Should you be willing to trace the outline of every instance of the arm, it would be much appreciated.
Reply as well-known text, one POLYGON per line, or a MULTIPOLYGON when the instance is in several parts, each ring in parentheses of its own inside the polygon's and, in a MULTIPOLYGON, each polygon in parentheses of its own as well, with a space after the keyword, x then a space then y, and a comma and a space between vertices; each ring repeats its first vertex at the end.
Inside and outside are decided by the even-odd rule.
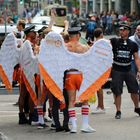
POLYGON ((69 23, 66 19, 64 22, 64 34, 68 34, 69 23))
POLYGON ((51 19, 49 23, 48 27, 51 31, 53 24, 54 26, 55 18, 55 14, 53 10, 51 10, 51 19))
POLYGON ((137 67, 139 73, 140 71, 140 59, 138 55, 138 52, 135 52, 133 56, 134 56, 135 63, 137 67))

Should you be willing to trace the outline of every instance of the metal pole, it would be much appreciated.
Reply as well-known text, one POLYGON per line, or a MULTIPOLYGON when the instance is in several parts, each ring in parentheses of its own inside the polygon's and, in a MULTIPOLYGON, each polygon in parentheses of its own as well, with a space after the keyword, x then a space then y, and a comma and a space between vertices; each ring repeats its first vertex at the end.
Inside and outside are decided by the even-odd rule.
POLYGON ((80 7, 79 5, 80 9, 80 17, 82 13, 82 0, 79 0, 80 5, 79 3, 80 7))
POLYGON ((61 0, 61 5, 64 5, 64 0, 61 0))
POLYGON ((5 28, 5 37, 7 33, 7 19, 6 21, 7 17, 7 12, 5 7, 4 14, 4 20, 5 24, 4 22, 5 28))

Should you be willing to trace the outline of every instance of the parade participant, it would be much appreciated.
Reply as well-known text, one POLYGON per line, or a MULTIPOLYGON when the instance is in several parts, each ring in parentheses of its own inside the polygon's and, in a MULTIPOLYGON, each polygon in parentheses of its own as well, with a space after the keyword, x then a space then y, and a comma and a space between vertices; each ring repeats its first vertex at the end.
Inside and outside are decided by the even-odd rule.
MULTIPOLYGON (((16 36, 20 36, 20 37, 23 41, 24 37, 24 31, 23 30, 25 29, 25 25, 26 25, 25 21, 20 19, 19 21, 18 19, 17 27, 17 31, 15 33, 18 35, 16 36)), ((17 38, 18 38, 19 37, 17 37, 17 38)))
POLYGON ((39 39, 38 45, 42 44, 41 43, 41 40, 45 38, 44 30, 48 28, 47 26, 43 26, 39 31, 38 29, 39 39))
POLYGON ((128 39, 130 28, 127 24, 121 24, 119 30, 120 34, 120 38, 113 38, 111 39, 111 43, 113 47, 113 63, 111 76, 112 80, 112 83, 111 88, 114 95, 115 104, 116 108, 116 113, 115 117, 116 119, 120 119, 121 117, 121 97, 123 86, 123 82, 125 81, 129 93, 131 93, 131 98, 134 104, 134 112, 138 114, 140 116, 139 100, 138 95, 138 84, 136 80, 136 76, 131 72, 131 62, 132 56, 133 54, 134 58, 135 61, 139 59, 138 56, 138 48, 137 44, 128 39))
MULTIPOLYGON (((19 106, 19 112, 20 110, 19 117, 19 124, 29 123, 30 125, 32 122, 33 121, 37 121, 37 117, 35 117, 34 110, 34 108, 35 106, 30 94, 29 95, 24 79, 23 81, 23 77, 21 73, 20 91, 19 106), (28 101, 29 109, 29 121, 23 121, 26 120, 25 115, 23 111, 24 106, 28 104, 27 103, 28 101), (26 103, 25 101, 26 99, 26 103)), ((31 47, 32 52, 31 52, 34 57, 38 52, 38 48, 36 48, 36 38, 37 40, 36 35, 37 35, 34 29, 35 28, 34 24, 33 26, 28 27, 24 30, 25 36, 26 34, 26 39, 24 43, 21 48, 21 58, 20 62, 23 63, 26 63, 21 59, 23 59, 25 54, 22 53, 22 52, 26 46, 27 45, 29 44, 32 48, 31 47)), ((37 106, 38 117, 39 127, 44 128, 45 126, 43 117, 43 113, 42 106, 37 106)), ((26 113, 28 110, 28 105, 25 109, 26 113)), ((22 65, 24 64, 20 64, 22 65)), ((25 66, 21 66, 23 67, 25 66)))
MULTIPOLYGON (((68 94, 69 103, 68 110, 69 114, 69 118, 72 124, 71 133, 77 133, 76 114, 74 106, 75 108, 76 95, 76 91, 80 89, 80 87, 82 80, 82 72, 73 68, 73 69, 68 70, 66 73, 65 83, 64 88, 67 92, 68 94)), ((68 30, 68 31, 70 39, 71 40, 67 43, 66 44, 67 49, 72 52, 78 53, 82 53, 86 52, 89 48, 86 46, 79 43, 79 34, 80 28, 76 27, 74 27, 68 30)), ((81 111, 82 113, 82 127, 81 131, 83 132, 92 133, 90 132, 95 132, 96 130, 89 126, 88 121, 88 116, 89 110, 88 101, 84 101, 82 107, 81 111)))
MULTIPOLYGON (((52 122, 51 128, 55 128, 57 133, 58 132, 65 130, 63 131, 68 132, 70 131, 68 124, 69 120, 68 109, 68 95, 66 90, 65 89, 64 87, 63 92, 63 93, 65 101, 65 105, 64 108, 62 103, 61 105, 61 103, 56 97, 52 96, 53 97, 52 100, 53 98, 52 109, 52 115, 54 123, 54 125, 52 122), (63 126, 61 126, 59 119, 59 110, 60 108, 63 112, 64 118, 63 122, 63 126)), ((68 43, 69 41, 69 36, 68 34, 63 32, 63 33, 60 34, 64 37, 63 38, 65 43, 68 43)), ((65 83, 66 72, 68 71, 66 71, 65 70, 64 75, 63 83, 65 83)))
MULTIPOLYGON (((17 24, 17 31, 14 31, 15 36, 19 39, 21 39, 20 43, 21 41, 22 43, 24 36, 24 32, 23 31, 25 27, 25 23, 26 24, 24 20, 19 20, 17 24)), ((19 79, 20 67, 18 63, 14 68, 13 79, 13 84, 12 82, 13 87, 17 85, 18 85, 19 81, 19 79)), ((18 46, 19 47, 23 44, 19 43, 18 46)), ((15 105, 16 105, 19 103, 17 102, 15 105)))
MULTIPOLYGON (((37 108, 37 113, 36 115, 36 112, 34 113, 31 112, 29 115, 30 122, 35 121, 37 120, 37 117, 35 116, 38 114, 38 119, 37 123, 35 124, 37 124, 39 129, 45 128, 47 126, 44 121, 43 107, 44 101, 42 101, 41 83, 41 81, 39 73, 38 73, 40 71, 36 71, 38 72, 33 75, 35 76, 35 78, 36 92, 38 100, 38 102, 37 106, 33 106, 36 108, 37 108)), ((37 56, 39 54, 40 50, 40 46, 37 44, 40 44, 39 35, 38 37, 37 31, 36 33, 34 29, 35 27, 35 25, 33 29, 31 29, 29 33, 28 32, 29 29, 27 27, 27 37, 26 35, 27 40, 29 40, 31 44, 32 48, 32 49, 34 56, 37 56)), ((31 27, 32 28, 32 25, 31 27)))
POLYGON ((77 96, 78 101, 80 101, 86 106, 82 106, 82 117, 83 119, 82 124, 83 126, 81 130, 84 132, 94 132, 95 130, 90 127, 88 123, 88 115, 89 107, 87 102, 92 95, 100 89, 103 84, 105 83, 109 76, 111 70, 112 62, 112 48, 108 40, 103 39, 96 42, 93 47, 88 50, 87 46, 83 45, 80 46, 79 39, 79 33, 78 35, 79 28, 74 28, 74 34, 69 36, 71 41, 65 44, 63 39, 61 35, 55 32, 51 32, 45 37, 45 41, 42 43, 40 53, 38 57, 39 63, 39 68, 45 84, 50 91, 59 101, 63 103, 65 102, 64 97, 62 92, 63 88, 67 91, 70 100, 69 103, 69 108, 70 122, 72 122, 72 127, 71 132, 77 132, 77 128, 74 105, 75 105, 76 97, 77 96), (63 87, 63 83, 64 73, 67 69, 68 71, 66 74, 65 86, 63 87), (76 94, 76 90, 80 87, 80 91, 76 94), (68 46, 71 52, 65 47, 68 46), (84 52, 82 54, 79 52, 84 52), (83 74, 83 79, 81 78, 83 74), (82 84, 80 83, 82 79, 82 84), (82 75, 81 72, 79 72, 82 71, 82 75), (69 77, 67 77, 70 76, 70 80, 69 77))
MULTIPOLYGON (((69 120, 68 111, 68 99, 67 94, 68 93, 64 92, 63 93, 65 100, 66 105, 65 103, 65 105, 60 102, 56 97, 52 95, 52 102, 53 100, 52 107, 52 119, 53 117, 52 121, 53 120, 52 122, 51 129, 54 128, 56 129, 56 132, 60 132, 63 131, 67 132, 70 131, 68 124, 69 120), (62 110, 63 112, 64 118, 63 122, 63 126, 61 126, 61 124, 59 120, 59 110, 62 110)), ((67 32, 68 28, 68 23, 67 21, 63 22, 65 23, 65 27, 63 32, 61 34, 63 37, 65 42, 69 42, 69 36, 67 32)))
MULTIPOLYGON (((22 75, 21 73, 20 80, 20 89, 19 104, 19 124, 22 124, 31 123, 32 118, 34 110, 34 105, 32 100, 29 96, 29 93, 28 92, 22 76, 22 75), (30 116, 29 114, 30 118, 29 117, 30 121, 30 123, 25 116, 24 110, 27 114, 28 110, 28 106, 29 104, 30 116), (25 106, 25 111, 24 109, 25 106)), ((26 41, 29 41, 29 43, 32 43, 35 38, 36 38, 36 34, 34 30, 32 30, 36 27, 35 26, 31 26, 26 28, 25 28, 24 32, 26 36, 26 38, 24 43, 22 44, 25 45, 23 44, 27 42, 26 41)))
MULTIPOLYGON (((51 108, 50 110, 51 106, 52 103, 51 102, 51 97, 49 92, 46 87, 44 83, 43 84, 43 93, 46 94, 44 101, 43 110, 44 121, 47 122, 52 122, 51 116, 52 116, 50 112, 51 108), (48 116, 44 116, 46 115, 46 103, 49 98, 49 105, 48 112, 48 116)), ((37 45, 40 45, 42 40, 45 38, 44 30, 48 28, 47 26, 43 26, 40 30, 36 31, 38 32, 38 37, 37 41, 38 39, 37 45)))
MULTIPOLYGON (((103 94, 103 90, 101 87, 101 89, 97 91, 98 104, 95 111, 94 109, 92 112, 93 114, 100 113, 105 113, 104 105, 103 94)), ((103 30, 100 28, 96 28, 94 32, 94 37, 95 35, 96 41, 95 42, 100 39, 103 39, 103 30)))

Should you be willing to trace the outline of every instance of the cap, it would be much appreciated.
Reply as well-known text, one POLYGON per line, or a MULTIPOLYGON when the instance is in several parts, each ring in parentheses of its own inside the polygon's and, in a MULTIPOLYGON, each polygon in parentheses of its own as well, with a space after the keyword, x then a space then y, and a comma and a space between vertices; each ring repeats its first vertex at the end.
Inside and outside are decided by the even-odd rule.
POLYGON ((68 29, 68 33, 71 35, 72 34, 79 34, 80 30, 81 32, 81 27, 73 27, 68 29))
POLYGON ((120 30, 131 30, 131 27, 127 24, 120 24, 119 27, 120 30))
POLYGON ((37 31, 39 35, 40 34, 43 33, 44 30, 48 28, 47 26, 43 26, 40 30, 37 31))
POLYGON ((94 15, 94 17, 98 15, 94 13, 92 13, 88 15, 90 16, 88 17, 93 17, 94 15))
POLYGON ((35 29, 35 25, 29 25, 31 26, 27 27, 23 30, 26 35, 30 32, 36 32, 35 29))

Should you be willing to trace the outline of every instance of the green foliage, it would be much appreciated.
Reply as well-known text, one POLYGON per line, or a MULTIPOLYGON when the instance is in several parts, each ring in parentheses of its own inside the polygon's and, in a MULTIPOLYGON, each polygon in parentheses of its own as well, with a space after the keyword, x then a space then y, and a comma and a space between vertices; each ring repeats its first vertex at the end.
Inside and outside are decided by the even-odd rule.
POLYGON ((77 9, 79 6, 79 0, 71 0, 72 6, 76 7, 77 9))

